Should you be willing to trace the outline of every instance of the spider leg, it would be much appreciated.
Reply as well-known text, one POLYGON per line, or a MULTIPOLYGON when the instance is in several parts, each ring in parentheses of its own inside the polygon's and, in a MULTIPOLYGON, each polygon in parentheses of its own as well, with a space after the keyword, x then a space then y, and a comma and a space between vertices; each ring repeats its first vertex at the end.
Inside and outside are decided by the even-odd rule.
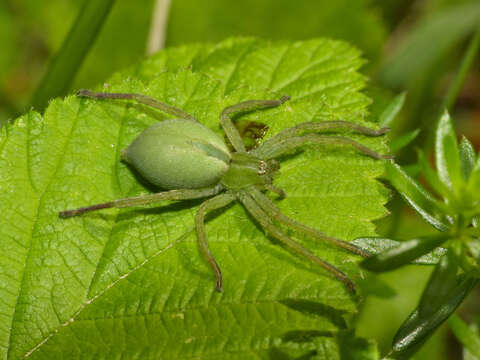
POLYGON ((145 205, 166 200, 181 200, 196 199, 210 196, 218 194, 222 190, 223 186, 215 186, 215 187, 196 189, 185 189, 173 190, 157 193, 138 196, 119 199, 114 200, 109 202, 92 205, 71 210, 66 210, 59 213, 59 217, 66 218, 79 215, 84 213, 107 208, 120 208, 145 205))
POLYGON ((286 194, 284 190, 275 186, 272 184, 265 184, 264 187, 265 189, 277 194, 281 199, 285 198, 286 196, 286 194))
POLYGON ((192 120, 197 121, 193 116, 187 113, 181 109, 167 104, 159 101, 151 97, 142 94, 130 93, 113 93, 97 92, 93 92, 89 90, 81 90, 77 92, 77 96, 82 97, 94 98, 99 99, 119 99, 134 100, 140 103, 160 110, 164 112, 175 116, 179 118, 192 120))
POLYGON ((203 202, 200 206, 195 217, 195 225, 198 243, 202 254, 212 269, 216 276, 216 288, 218 292, 222 292, 222 273, 214 257, 211 253, 208 247, 208 242, 206 237, 204 219, 207 212, 224 207, 236 199, 232 193, 226 192, 228 193, 221 194, 203 202))
POLYGON ((364 257, 369 257, 371 254, 356 246, 348 242, 330 236, 320 231, 302 224, 281 213, 280 209, 274 204, 272 200, 263 194, 262 192, 255 188, 251 192, 252 197, 267 214, 279 222, 293 229, 304 233, 316 239, 323 240, 356 254, 360 255, 364 257))
POLYGON ((259 109, 271 107, 275 107, 279 106, 291 98, 285 95, 281 99, 277 100, 252 100, 241 102, 237 104, 227 107, 223 110, 220 117, 220 121, 221 125, 224 130, 227 137, 234 148, 238 152, 245 152, 246 148, 238 131, 234 125, 231 116, 235 113, 242 112, 251 111, 259 109))
POLYGON ((278 141, 262 144, 257 150, 257 155, 266 160, 274 158, 291 151, 305 144, 312 143, 321 144, 344 145, 348 145, 353 147, 360 152, 376 159, 391 159, 392 156, 380 154, 364 145, 354 140, 347 137, 326 135, 311 134, 307 134, 302 136, 297 136, 287 137, 278 141))
POLYGON ((343 272, 334 266, 316 256, 306 248, 299 243, 292 239, 284 233, 276 226, 272 222, 267 214, 247 192, 243 191, 239 193, 239 199, 246 208, 265 230, 267 232, 283 243, 283 244, 296 253, 308 259, 328 271, 336 278, 344 283, 351 292, 355 293, 355 284, 343 272))
MULTIPOLYGON (((366 127, 352 122, 340 120, 333 120, 335 121, 311 122, 305 122, 293 127, 285 129, 274 135, 259 146, 259 148, 263 146, 268 147, 272 146, 289 137, 300 136, 302 132, 312 132, 319 133, 330 130, 340 129, 349 130, 353 132, 368 136, 380 136, 390 131, 390 129, 386 127, 378 129, 378 130, 366 127)), ((257 149, 253 151, 256 153, 257 149)))
POLYGON ((267 142, 273 142, 293 136, 299 136, 303 132, 312 132, 319 133, 330 130, 349 130, 353 132, 368 136, 380 136, 390 131, 390 129, 386 127, 378 129, 374 129, 357 124, 352 122, 340 120, 336 120, 332 121, 323 121, 305 122, 290 128, 284 129, 266 141, 267 142))

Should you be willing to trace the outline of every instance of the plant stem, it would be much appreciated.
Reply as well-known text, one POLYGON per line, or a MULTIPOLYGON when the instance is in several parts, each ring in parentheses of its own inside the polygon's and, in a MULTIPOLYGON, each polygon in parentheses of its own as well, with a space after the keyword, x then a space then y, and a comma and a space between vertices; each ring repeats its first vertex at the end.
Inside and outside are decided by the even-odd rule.
POLYGON ((60 49, 52 59, 48 69, 35 92, 32 101, 32 106, 39 111, 43 111, 47 105, 49 100, 55 97, 61 96, 66 94, 74 78, 84 59, 94 42, 101 28, 115 1, 116 0, 85 0, 73 25, 65 39, 60 49))
MULTIPOLYGON (((457 74, 452 85, 451 85, 443 103, 442 104, 437 115, 433 120, 431 129, 436 129, 437 125, 442 113, 446 109, 450 112, 454 105, 461 90, 462 86, 475 59, 479 49, 480 43, 480 25, 474 34, 464 55, 457 74)), ((428 132, 427 138, 424 143, 424 147, 425 153, 429 153, 430 149, 433 147, 435 130, 428 132)))
POLYGON ((147 55, 150 55, 160 50, 164 47, 165 42, 168 19, 170 4, 171 0, 156 0, 155 3, 150 30, 147 47, 147 55))
POLYGON ((472 38, 463 59, 456 77, 445 98, 442 108, 450 111, 456 100, 467 75, 475 59, 479 49, 480 43, 480 25, 472 38))

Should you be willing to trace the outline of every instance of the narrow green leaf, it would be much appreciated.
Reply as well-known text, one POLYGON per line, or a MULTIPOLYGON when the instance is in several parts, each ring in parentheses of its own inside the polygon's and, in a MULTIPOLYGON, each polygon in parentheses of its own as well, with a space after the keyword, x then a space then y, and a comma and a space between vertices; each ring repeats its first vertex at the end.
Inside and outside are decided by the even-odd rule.
POLYGON ((435 268, 429 279, 429 281, 424 290, 418 308, 421 317, 427 317, 435 313, 442 304, 445 298, 450 294, 457 284, 457 274, 458 266, 453 255, 449 250, 441 259, 435 268))
POLYGON ((436 171, 433 169, 423 151, 424 150, 418 149, 417 151, 418 157, 418 161, 420 165, 423 175, 430 186, 437 194, 445 198, 449 199, 452 197, 452 193, 448 187, 441 181, 436 171))
POLYGON ((456 100, 462 88, 462 86, 466 79, 470 69, 475 62, 476 57, 480 46, 480 21, 477 21, 477 29, 475 33, 470 41, 469 45, 463 57, 461 64, 453 82, 449 87, 449 89, 444 101, 443 107, 450 111, 456 100))
POLYGON ((455 335, 466 349, 473 355, 480 358, 480 334, 469 327, 460 317, 454 314, 449 318, 449 323, 450 327, 455 335))
POLYGON ((440 231, 446 231, 449 227, 441 220, 441 216, 445 214, 443 206, 440 202, 432 197, 417 181, 412 178, 398 165, 394 163, 386 163, 386 172, 387 178, 390 182, 405 200, 429 223, 440 231))
POLYGON ((71 83, 72 82, 84 59, 93 44, 113 5, 116 0, 104 0, 92 1, 86 0, 77 17, 70 31, 64 41, 61 48, 55 55, 51 62, 47 71, 36 91, 31 104, 39 111, 43 111, 52 98, 66 95, 71 83))
POLYGON ((475 163, 476 156, 474 148, 470 141, 465 137, 463 136, 459 146, 459 152, 462 172, 465 180, 468 181, 470 175, 474 167, 475 163))
MULTIPOLYGON (((366 237, 364 238, 358 238, 353 241, 354 244, 371 253, 372 254, 378 254, 384 251, 390 250, 399 246, 405 242, 386 238, 376 237, 366 237)), ((411 264, 426 265, 434 265, 438 263, 443 255, 445 255, 447 251, 445 248, 439 247, 432 251, 414 260, 411 264)))
POLYGON ((417 137, 420 132, 420 129, 416 129, 412 131, 398 137, 394 139, 390 142, 390 148, 392 152, 396 152, 409 144, 417 137))
POLYGON ((480 215, 477 215, 472 218, 472 223, 475 228, 479 227, 480 223, 480 215))
POLYGON ((406 174, 413 178, 414 178, 420 175, 421 169, 420 165, 417 162, 409 164, 403 165, 402 164, 402 169, 404 170, 406 174))
POLYGON ((458 195, 463 189, 465 182, 462 172, 456 136, 451 119, 447 111, 445 111, 441 117, 440 117, 436 131, 435 149, 436 159, 436 165, 440 180, 448 187, 458 195))
POLYGON ((443 304, 434 314, 425 317, 421 316, 417 307, 398 330, 393 340, 392 346, 392 350, 389 355, 396 359, 407 359, 427 340, 440 325, 450 317, 471 291, 478 283, 478 279, 468 278, 460 281, 460 282, 448 297, 444 298, 443 304))
POLYGON ((394 120, 403 107, 405 102, 406 96, 406 92, 403 92, 395 97, 387 106, 384 111, 380 114, 379 119, 379 123, 382 127, 386 127, 391 126, 394 120))
POLYGON ((475 164, 470 174, 468 181, 467 187, 467 191, 475 197, 477 201, 480 201, 480 190, 479 192, 480 186, 480 156, 478 156, 475 164))
POLYGON ((427 237, 420 238, 407 241, 396 247, 385 251, 370 257, 361 262, 361 266, 368 270, 376 272, 382 272, 392 270, 407 264, 425 254, 440 246, 450 237, 449 234, 440 234, 427 237))

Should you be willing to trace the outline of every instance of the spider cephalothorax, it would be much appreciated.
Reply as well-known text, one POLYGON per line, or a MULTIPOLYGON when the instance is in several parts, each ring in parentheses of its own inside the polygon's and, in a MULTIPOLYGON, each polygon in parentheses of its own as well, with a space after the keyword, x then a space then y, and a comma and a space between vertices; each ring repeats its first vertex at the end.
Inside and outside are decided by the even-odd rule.
POLYGON ((347 137, 318 134, 329 129, 344 129, 370 136, 383 135, 388 129, 375 130, 345 121, 306 122, 280 132, 248 152, 231 119, 231 114, 264 108, 279 106, 290 98, 284 95, 280 100, 250 100, 225 108, 221 113, 220 122, 227 138, 234 150, 230 150, 223 140, 184 111, 140 94, 97 93, 82 89, 79 96, 103 99, 132 99, 178 117, 160 122, 143 131, 122 153, 122 159, 131 165, 150 182, 170 191, 115 200, 109 202, 61 212, 60 216, 69 217, 95 210, 114 207, 120 208, 144 205, 165 200, 184 200, 211 197, 200 205, 195 218, 195 226, 200 250, 216 275, 216 289, 222 291, 222 277, 219 265, 209 250, 205 231, 204 220, 207 212, 224 207, 236 200, 242 203, 266 232, 280 241, 291 250, 307 258, 330 272, 354 291, 354 284, 342 271, 319 258, 302 245, 294 240, 278 225, 282 225, 317 239, 326 241, 363 256, 369 256, 366 252, 350 243, 327 235, 283 215, 273 201, 265 195, 265 191, 271 191, 284 198, 285 192, 274 185, 274 178, 280 167, 277 158, 307 143, 350 145, 366 155, 379 159, 388 158, 347 137))

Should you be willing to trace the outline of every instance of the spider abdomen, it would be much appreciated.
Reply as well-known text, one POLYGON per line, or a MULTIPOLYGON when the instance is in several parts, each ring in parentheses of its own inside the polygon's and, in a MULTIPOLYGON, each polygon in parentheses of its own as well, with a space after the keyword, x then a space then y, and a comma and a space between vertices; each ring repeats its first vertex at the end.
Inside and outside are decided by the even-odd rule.
POLYGON ((145 130, 126 148, 122 152, 122 159, 131 165, 146 179, 153 184, 166 189, 181 189, 185 188, 192 189, 210 186, 217 183, 230 166, 231 155, 225 143, 211 130, 197 122, 185 119, 172 119, 163 121, 153 125, 145 130))

